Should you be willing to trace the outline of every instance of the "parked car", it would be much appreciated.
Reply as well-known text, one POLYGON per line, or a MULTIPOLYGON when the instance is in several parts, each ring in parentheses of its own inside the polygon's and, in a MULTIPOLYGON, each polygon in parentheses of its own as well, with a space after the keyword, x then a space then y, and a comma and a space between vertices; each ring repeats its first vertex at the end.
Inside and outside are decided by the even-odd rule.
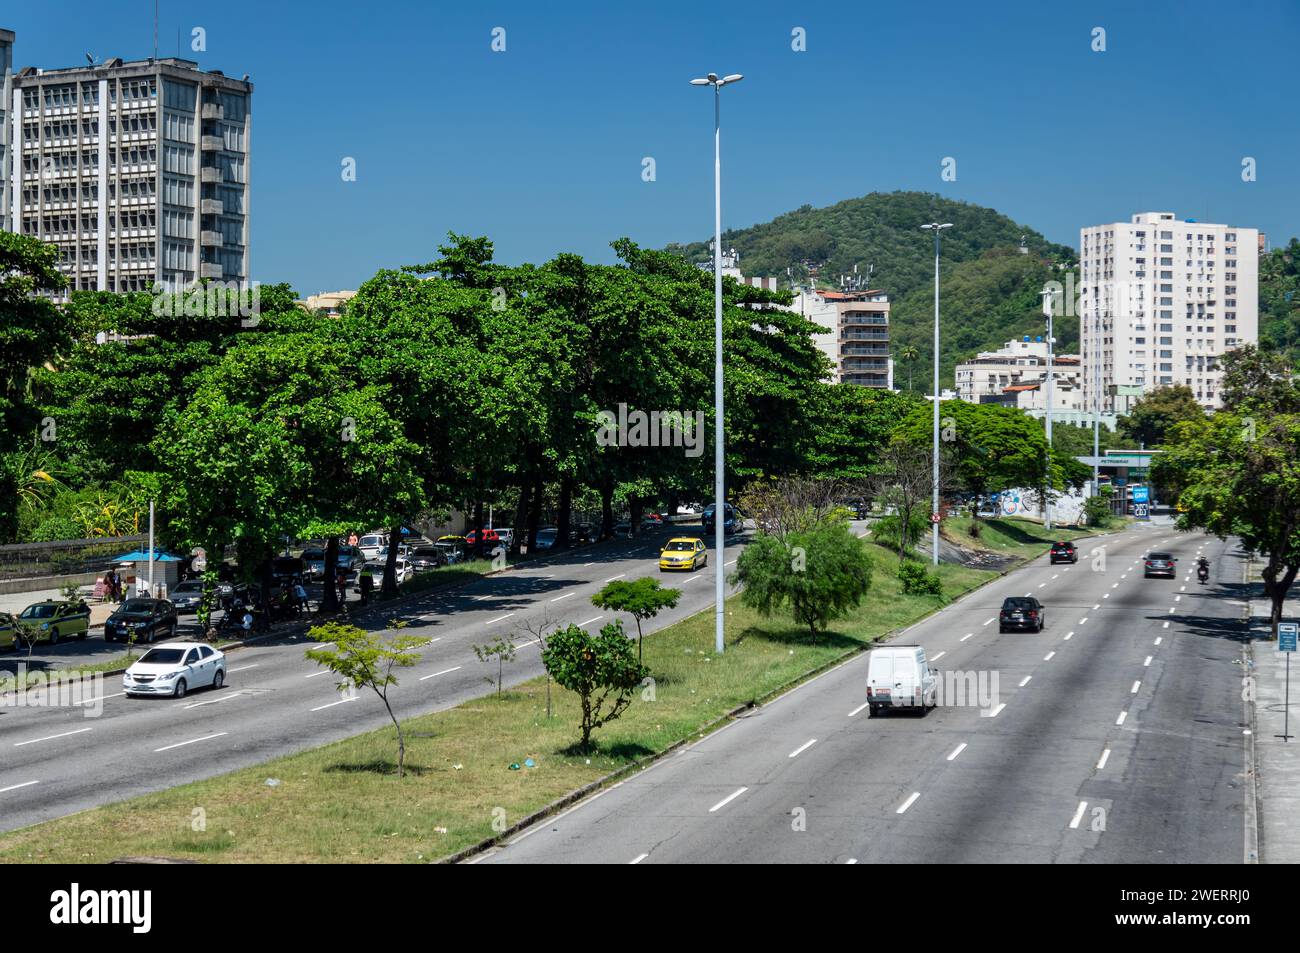
POLYGON ((449 561, 447 552, 436 545, 417 546, 411 551, 410 560, 412 568, 415 572, 421 572, 447 565, 449 561))
MULTIPOLYGON (((356 591, 361 591, 361 577, 370 576, 373 585, 377 590, 382 584, 387 560, 368 564, 357 573, 355 584, 356 591)), ((400 584, 408 579, 415 573, 411 564, 407 559, 399 557, 395 564, 395 581, 400 584)))
POLYGON ((875 717, 888 708, 914 708, 924 714, 926 709, 937 706, 938 672, 928 666, 925 649, 917 645, 893 645, 871 650, 869 655, 866 691, 870 715, 875 717))
POLYGON ((219 689, 223 686, 226 672, 225 654, 206 644, 182 641, 151 649, 127 669, 123 677, 123 688, 126 696, 149 695, 160 695, 183 698, 189 690, 207 686, 219 689))
POLYGON ((553 548, 558 537, 558 528, 554 527, 543 527, 538 530, 535 539, 535 549, 540 551, 553 548))
POLYGON ((1011 629, 1023 631, 1042 631, 1045 624, 1045 610, 1035 597, 1010 597, 1005 599, 999 613, 999 632, 1005 632, 1011 629))
POLYGON ((104 627, 104 637, 107 642, 121 641, 127 642, 133 634, 137 643, 151 643, 160 637, 175 638, 178 619, 176 610, 171 601, 146 597, 133 597, 125 601, 106 621, 104 627))
POLYGON ((851 499, 839 501, 837 505, 847 509, 850 513, 853 519, 860 520, 867 518, 871 511, 871 505, 868 501, 861 499, 851 499))
POLYGON ((0 649, 6 649, 11 648, 16 650, 21 647, 20 642, 17 636, 15 620, 11 614, 0 612, 0 649))
POLYGON ((660 553, 659 570, 684 570, 693 571, 708 564, 708 557, 704 541, 698 538, 688 537, 677 537, 668 541, 660 553))
MULTIPOLYGON (((724 507, 724 533, 728 535, 734 534, 739 529, 739 522, 734 507, 728 502, 724 507)), ((710 503, 705 507, 702 518, 705 535, 715 532, 715 518, 716 504, 710 503)))
POLYGON ((361 553, 369 560, 373 560, 379 557, 381 551, 387 548, 389 539, 387 534, 374 533, 365 535, 360 538, 358 547, 361 553))
POLYGON ((445 560, 445 564, 456 564, 464 561, 466 552, 461 544, 450 542, 445 542, 441 540, 432 546, 443 553, 445 560))
POLYGON ((338 568, 349 573, 358 571, 367 563, 367 558, 358 547, 344 544, 339 546, 337 562, 338 568))
POLYGON ((304 577, 306 573, 306 566, 302 558, 290 556, 281 556, 273 560, 271 573, 274 581, 278 583, 291 583, 304 577))
MULTIPOLYGON (((500 535, 497 530, 485 528, 483 531, 483 543, 485 550, 490 551, 502 542, 500 535)), ((478 537, 476 531, 471 531, 465 538, 466 545, 472 550, 476 545, 478 537)))
POLYGON ((1144 564, 1144 578, 1150 578, 1158 576, 1172 579, 1176 577, 1176 567, 1177 559, 1172 554, 1165 552, 1152 552, 1147 555, 1144 564))
POLYGON ((1055 564, 1062 561, 1073 563, 1077 563, 1078 559, 1078 554, 1077 549, 1074 543, 1069 541, 1058 541, 1052 547, 1050 554, 1050 563, 1055 564))
POLYGON ((633 535, 630 522, 620 522, 613 527, 612 533, 615 538, 629 538, 633 535))
POLYGON ((497 527, 495 530, 501 541, 507 548, 513 544, 515 534, 513 528, 509 527, 497 527))
POLYGON ((48 642, 51 646, 66 638, 86 639, 89 628, 89 607, 80 600, 66 601, 48 600, 29 605, 16 619, 16 634, 25 643, 29 640, 36 643, 48 642))
POLYGON ((325 561, 325 550, 316 548, 309 548, 303 552, 302 559, 305 571, 305 576, 309 579, 319 579, 323 577, 325 561))
POLYGON ((168 599, 174 606, 178 614, 192 614, 197 613, 201 602, 203 587, 202 580, 185 580, 168 590, 168 599))

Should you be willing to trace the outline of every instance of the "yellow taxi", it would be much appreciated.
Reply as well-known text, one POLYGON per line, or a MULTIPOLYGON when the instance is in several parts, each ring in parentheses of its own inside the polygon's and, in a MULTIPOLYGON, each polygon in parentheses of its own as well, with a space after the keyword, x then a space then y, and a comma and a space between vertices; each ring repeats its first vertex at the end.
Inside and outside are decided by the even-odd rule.
POLYGON ((707 551, 702 539, 688 537, 679 537, 668 540, 661 552, 659 562, 659 570, 688 570, 693 571, 707 564, 707 551))

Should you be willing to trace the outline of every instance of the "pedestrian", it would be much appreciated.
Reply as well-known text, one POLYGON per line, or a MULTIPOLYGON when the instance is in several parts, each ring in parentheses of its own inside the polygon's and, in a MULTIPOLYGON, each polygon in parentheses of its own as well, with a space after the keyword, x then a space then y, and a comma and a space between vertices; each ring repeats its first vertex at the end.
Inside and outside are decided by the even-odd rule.
POLYGON ((346 604, 346 593, 347 571, 340 567, 338 571, 336 580, 340 605, 346 604))
POLYGON ((359 581, 360 595, 360 601, 363 606, 368 604, 373 590, 373 578, 369 572, 362 574, 359 581))

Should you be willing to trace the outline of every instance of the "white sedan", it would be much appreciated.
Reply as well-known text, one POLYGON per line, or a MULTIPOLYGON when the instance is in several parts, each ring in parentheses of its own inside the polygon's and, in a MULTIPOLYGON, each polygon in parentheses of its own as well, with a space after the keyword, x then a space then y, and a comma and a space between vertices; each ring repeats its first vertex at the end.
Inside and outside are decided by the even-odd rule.
POLYGON ((177 641, 150 649, 144 656, 129 667, 123 677, 123 687, 126 695, 164 695, 180 698, 192 689, 208 686, 218 689, 223 687, 226 669, 224 654, 204 643, 177 641))

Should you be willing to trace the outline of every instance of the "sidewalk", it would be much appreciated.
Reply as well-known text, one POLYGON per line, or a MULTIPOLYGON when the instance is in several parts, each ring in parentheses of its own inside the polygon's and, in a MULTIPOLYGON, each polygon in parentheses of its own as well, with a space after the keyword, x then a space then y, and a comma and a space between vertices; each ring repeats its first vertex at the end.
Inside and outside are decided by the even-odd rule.
MULTIPOLYGON (((1281 738, 1284 723, 1286 656, 1277 650, 1277 642, 1269 640, 1269 602, 1261 597, 1250 600, 1252 648, 1256 691, 1254 737, 1259 827, 1260 862, 1274 864, 1300 862, 1300 743, 1300 652, 1291 659, 1291 675, 1289 732, 1293 737, 1287 742, 1281 738)), ((1284 620, 1300 620, 1300 598, 1287 601, 1283 615, 1284 620)))
MULTIPOLYGON (((17 616, 29 605, 48 600, 60 601, 64 598, 61 591, 57 589, 0 594, 0 612, 8 613, 17 616)), ((90 609, 90 626, 93 632, 96 626, 101 626, 118 605, 107 602, 98 602, 89 598, 86 603, 90 609)))

